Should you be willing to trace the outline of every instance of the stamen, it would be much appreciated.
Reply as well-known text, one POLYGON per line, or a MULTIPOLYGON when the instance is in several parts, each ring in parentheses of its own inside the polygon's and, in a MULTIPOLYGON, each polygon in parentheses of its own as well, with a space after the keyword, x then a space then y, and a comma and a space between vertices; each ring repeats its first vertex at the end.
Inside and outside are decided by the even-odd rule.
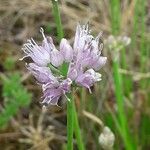
POLYGON ((42 111, 45 111, 43 112, 47 111, 47 109, 46 105, 43 105, 42 107, 42 111))
POLYGON ((44 39, 46 39, 44 32, 44 30, 41 26, 40 31, 44 39))
POLYGON ((100 51, 103 50, 104 46, 104 44, 102 42, 99 46, 100 51))
POLYGON ((70 102, 71 101, 67 96, 65 93, 65 91, 63 91, 63 93, 66 99, 70 102))
POLYGON ((100 37, 101 38, 103 34, 102 30, 95 39, 97 41, 99 41, 100 37))
POLYGON ((30 45, 25 44, 24 46, 28 52, 33 53, 33 51, 32 47, 28 46, 30 45))
POLYGON ((33 45, 33 44, 29 38, 27 41, 27 42, 32 45, 33 45))
POLYGON ((89 93, 92 94, 92 92, 89 86, 88 87, 89 93))
POLYGON ((31 53, 26 49, 22 50, 24 51, 24 53, 28 55, 29 54, 31 53))
POLYGON ((19 59, 21 61, 25 58, 29 56, 25 56, 19 59))
POLYGON ((30 41, 35 45, 37 45, 37 44, 33 38, 32 37, 30 41))

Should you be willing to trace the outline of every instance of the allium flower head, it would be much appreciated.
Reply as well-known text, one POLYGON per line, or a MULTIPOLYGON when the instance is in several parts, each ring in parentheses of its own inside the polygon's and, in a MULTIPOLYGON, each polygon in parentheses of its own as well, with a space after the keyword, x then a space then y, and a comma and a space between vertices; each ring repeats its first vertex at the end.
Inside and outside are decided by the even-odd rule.
POLYGON ((122 49, 126 46, 128 46, 131 42, 131 38, 127 36, 115 36, 111 35, 108 37, 109 38, 105 40, 106 45, 107 45, 110 50, 115 49, 113 50, 118 51, 122 49))
POLYGON ((82 86, 88 88, 91 93, 90 87, 94 85, 94 83, 101 80, 101 74, 96 71, 103 67, 106 62, 107 58, 100 55, 104 44, 100 42, 101 33, 95 38, 91 35, 88 24, 84 25, 79 25, 78 23, 76 30, 73 48, 66 39, 63 38, 60 43, 59 51, 55 46, 51 37, 46 37, 42 28, 41 27, 40 33, 41 31, 43 37, 43 41, 41 45, 39 45, 32 39, 27 41, 23 48, 25 55, 22 59, 26 57, 30 57, 33 61, 33 62, 26 65, 28 70, 33 74, 37 81, 42 87, 43 93, 43 99, 42 103, 46 105, 48 104, 57 105, 60 97, 64 95, 68 100, 66 93, 71 92, 71 85, 73 81, 77 85, 82 86), (60 73, 59 68, 64 62, 69 64, 68 71, 65 76, 60 73), (57 72, 53 72, 54 70, 58 72, 55 74, 57 72))

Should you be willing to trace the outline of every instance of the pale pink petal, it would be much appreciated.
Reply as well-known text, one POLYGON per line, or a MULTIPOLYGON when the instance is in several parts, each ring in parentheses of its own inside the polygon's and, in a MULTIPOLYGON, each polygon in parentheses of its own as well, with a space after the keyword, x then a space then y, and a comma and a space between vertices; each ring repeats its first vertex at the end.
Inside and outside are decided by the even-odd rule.
POLYGON ((68 62, 70 62, 73 58, 73 50, 69 43, 66 39, 63 38, 61 41, 60 46, 60 52, 61 52, 63 56, 65 61, 68 62))
POLYGON ((60 53, 61 52, 56 49, 53 49, 51 53, 51 61, 52 65, 55 65, 53 66, 58 67, 63 64, 64 59, 62 54, 60 53))

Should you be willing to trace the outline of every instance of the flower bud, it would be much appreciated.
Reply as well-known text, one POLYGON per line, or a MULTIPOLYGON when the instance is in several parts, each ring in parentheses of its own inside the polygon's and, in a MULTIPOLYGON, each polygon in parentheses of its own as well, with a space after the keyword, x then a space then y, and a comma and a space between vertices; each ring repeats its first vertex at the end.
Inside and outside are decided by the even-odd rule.
POLYGON ((99 137, 99 142, 102 148, 108 150, 112 149, 113 145, 114 145, 115 137, 113 133, 110 129, 111 128, 109 128, 106 126, 105 126, 102 132, 99 137))

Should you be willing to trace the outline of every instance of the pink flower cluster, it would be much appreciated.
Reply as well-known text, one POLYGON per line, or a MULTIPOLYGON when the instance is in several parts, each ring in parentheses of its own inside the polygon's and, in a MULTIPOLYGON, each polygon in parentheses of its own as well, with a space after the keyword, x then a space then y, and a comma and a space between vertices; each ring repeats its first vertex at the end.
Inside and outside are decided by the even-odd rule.
POLYGON ((76 32, 73 47, 72 47, 67 40, 63 38, 60 43, 59 51, 55 46, 51 37, 45 37, 42 27, 40 31, 43 37, 43 41, 41 45, 39 45, 32 39, 27 41, 24 45, 23 50, 25 55, 22 59, 26 57, 30 57, 34 62, 27 64, 27 68, 34 76, 42 87, 43 93, 43 99, 42 103, 48 105, 48 104, 57 105, 60 97, 71 91, 72 82, 76 83, 76 85, 82 86, 88 88, 91 93, 90 87, 96 82, 101 80, 101 73, 95 72, 105 65, 107 58, 102 56, 101 57, 101 52, 103 44, 100 43, 100 39, 101 33, 95 38, 90 34, 89 25, 83 25, 77 24, 76 32), (62 74, 57 75, 52 72, 51 67, 55 68, 55 69, 59 70, 59 68, 64 62, 69 64, 68 72, 65 78, 62 74))

